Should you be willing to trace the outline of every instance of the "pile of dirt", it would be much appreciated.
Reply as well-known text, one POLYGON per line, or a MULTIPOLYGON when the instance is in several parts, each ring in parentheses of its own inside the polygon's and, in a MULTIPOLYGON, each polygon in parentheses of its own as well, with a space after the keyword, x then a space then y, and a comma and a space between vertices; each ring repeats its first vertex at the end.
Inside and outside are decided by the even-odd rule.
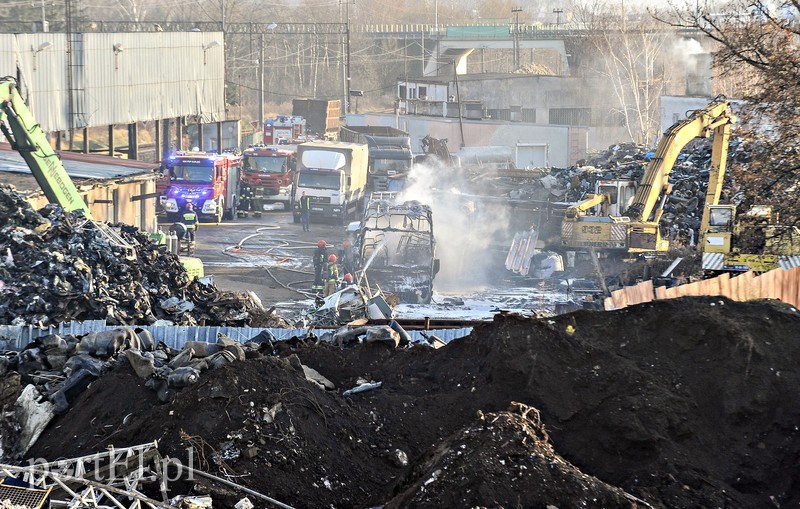
MULTIPOLYGON (((28 456, 55 459, 158 440, 161 453, 176 457, 286 503, 302 507, 418 507, 431 505, 557 507, 791 507, 800 504, 800 430, 800 373, 795 369, 800 357, 800 314, 794 308, 772 301, 740 303, 720 298, 688 298, 655 302, 611 312, 580 311, 544 320, 499 314, 492 323, 476 327, 471 335, 439 349, 420 346, 399 350, 372 343, 345 350, 311 341, 282 343, 279 356, 261 355, 208 372, 197 384, 182 389, 172 403, 161 405, 127 366, 118 367, 88 388, 65 415, 55 418, 28 456), (309 382, 293 356, 334 382, 336 389, 327 391, 309 382), (344 396, 360 380, 383 382, 380 388, 344 396)), ((212 494, 218 507, 229 507, 243 495, 205 480, 194 485, 194 492, 212 494)), ((172 495, 186 493, 189 483, 172 483, 172 495)))

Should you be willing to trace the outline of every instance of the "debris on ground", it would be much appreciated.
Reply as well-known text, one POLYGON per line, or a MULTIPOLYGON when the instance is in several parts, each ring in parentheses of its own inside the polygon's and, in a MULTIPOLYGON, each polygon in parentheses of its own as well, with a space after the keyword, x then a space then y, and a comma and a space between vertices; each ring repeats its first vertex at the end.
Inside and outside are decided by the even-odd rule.
POLYGON ((37 212, 10 185, 0 185, 0 319, 2 324, 44 326, 70 321, 105 320, 112 325, 150 325, 154 324, 283 327, 288 325, 280 317, 268 312, 252 292, 219 291, 214 285, 189 276, 177 255, 168 252, 166 246, 156 244, 144 233, 133 227, 121 224, 113 226, 124 240, 135 247, 136 257, 131 261, 103 237, 93 223, 51 204, 37 212))
MULTIPOLYGON (((418 343, 399 349, 382 342, 351 342, 340 346, 311 337, 262 345, 257 349, 243 346, 244 358, 207 371, 164 403, 130 364, 119 360, 72 402, 68 411, 54 418, 25 456, 29 458, 68 458, 156 440, 162 455, 193 463, 195 468, 297 507, 424 507, 433 504, 496 507, 642 507, 667 508, 724 507, 795 507, 800 501, 796 463, 800 453, 800 374, 795 368, 800 358, 800 312, 773 300, 743 303, 720 298, 694 297, 654 302, 611 312, 581 311, 549 318, 528 318, 512 314, 497 314, 492 322, 475 326, 471 335, 435 349, 418 343), (345 396, 345 392, 361 386, 372 389, 345 396)), ((220 482, 196 477, 194 483, 184 478, 169 484, 170 496, 210 496, 217 508, 233 508, 246 494, 220 482)), ((4 414, 9 412, 23 384, 18 373, 9 370, 2 387, 4 414)), ((211 353, 218 346, 191 345, 195 352, 211 353)))

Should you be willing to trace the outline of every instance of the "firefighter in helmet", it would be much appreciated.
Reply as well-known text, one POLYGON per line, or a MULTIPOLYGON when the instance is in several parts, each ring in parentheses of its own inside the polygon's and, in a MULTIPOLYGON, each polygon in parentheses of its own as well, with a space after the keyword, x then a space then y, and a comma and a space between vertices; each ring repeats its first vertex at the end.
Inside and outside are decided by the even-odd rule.
POLYGON ((182 222, 186 228, 186 234, 190 242, 193 243, 195 242, 195 235, 197 226, 198 218, 197 214, 194 210, 194 206, 192 202, 186 202, 185 209, 182 218, 182 222))
POLYGON ((324 271, 324 278, 325 278, 323 295, 327 297, 336 291, 338 282, 339 274, 337 263, 337 257, 334 253, 328 256, 328 262, 325 267, 324 271))
POLYGON ((323 291, 323 281, 322 272, 328 256, 327 249, 327 243, 323 240, 319 240, 317 243, 317 248, 314 252, 313 257, 313 263, 315 274, 315 278, 312 287, 312 291, 323 291))

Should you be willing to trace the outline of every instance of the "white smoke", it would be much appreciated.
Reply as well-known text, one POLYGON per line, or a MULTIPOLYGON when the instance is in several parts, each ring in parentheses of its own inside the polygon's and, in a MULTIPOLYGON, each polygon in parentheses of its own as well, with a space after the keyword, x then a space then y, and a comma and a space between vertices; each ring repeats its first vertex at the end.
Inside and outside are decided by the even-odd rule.
POLYGON ((398 197, 399 201, 415 200, 430 206, 433 214, 433 230, 437 242, 436 255, 440 260, 441 268, 434 281, 434 289, 438 292, 465 292, 483 289, 505 274, 493 270, 505 260, 506 242, 509 219, 507 209, 503 207, 494 207, 486 200, 469 190, 479 187, 467 180, 464 169, 418 164, 412 170, 405 188, 398 197))
POLYGON ((677 40, 676 40, 671 49, 673 54, 678 57, 685 57, 689 55, 694 55, 707 52, 702 46, 702 45, 698 40, 690 38, 682 38, 677 40))

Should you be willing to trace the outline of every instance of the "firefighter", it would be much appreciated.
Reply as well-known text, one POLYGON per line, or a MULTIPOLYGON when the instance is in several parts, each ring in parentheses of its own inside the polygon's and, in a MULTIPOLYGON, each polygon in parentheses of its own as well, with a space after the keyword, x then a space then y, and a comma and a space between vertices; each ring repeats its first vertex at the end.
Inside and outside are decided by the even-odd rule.
POLYGON ((340 289, 343 289, 353 284, 353 278, 351 274, 350 273, 346 273, 343 277, 340 289))
POLYGON ((306 232, 310 231, 309 225, 310 221, 310 217, 311 197, 306 195, 306 191, 303 191, 300 200, 300 218, 303 229, 306 232))
POLYGON ((328 255, 327 250, 327 243, 323 240, 318 240, 317 247, 313 255, 313 263, 315 274, 315 278, 312 287, 312 291, 323 291, 323 283, 322 272, 328 255))
POLYGON ((323 295, 326 297, 336 292, 339 274, 337 263, 337 257, 334 253, 328 256, 328 261, 323 272, 325 280, 323 295))
POLYGON ((350 240, 343 240, 342 247, 338 254, 338 259, 342 266, 342 271, 345 273, 350 273, 354 272, 354 252, 352 248, 350 240))
POLYGON ((186 234, 188 239, 190 243, 195 243, 195 234, 197 226, 198 219, 197 215, 194 210, 193 202, 186 202, 185 209, 182 218, 182 222, 186 228, 186 234))

